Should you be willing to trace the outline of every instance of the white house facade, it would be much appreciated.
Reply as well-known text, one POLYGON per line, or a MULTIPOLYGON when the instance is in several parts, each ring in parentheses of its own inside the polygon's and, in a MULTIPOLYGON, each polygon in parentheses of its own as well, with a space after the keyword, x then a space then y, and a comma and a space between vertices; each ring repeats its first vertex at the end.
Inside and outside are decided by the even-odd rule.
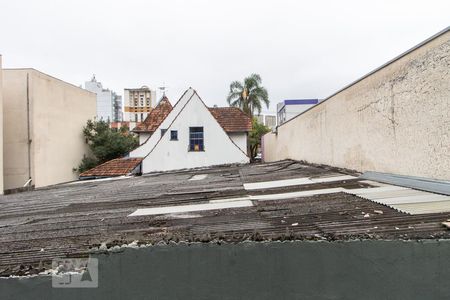
POLYGON ((167 98, 163 97, 158 104, 149 114, 145 120, 131 131, 139 134, 140 146, 136 149, 129 153, 129 157, 100 166, 80 175, 80 178, 104 177, 125 175, 120 171, 116 172, 109 169, 120 170, 136 170, 137 165, 142 173, 212 166, 216 165, 249 163, 249 158, 247 154, 247 147, 248 133, 252 127, 251 118, 242 112, 239 108, 231 107, 207 107, 194 89, 189 88, 173 107, 167 98))
POLYGON ((247 154, 247 131, 235 132, 228 134, 224 128, 194 90, 190 88, 184 94, 152 135, 138 148, 130 153, 130 157, 143 157, 142 168, 143 173, 209 166, 234 163, 249 163, 249 158, 247 154))

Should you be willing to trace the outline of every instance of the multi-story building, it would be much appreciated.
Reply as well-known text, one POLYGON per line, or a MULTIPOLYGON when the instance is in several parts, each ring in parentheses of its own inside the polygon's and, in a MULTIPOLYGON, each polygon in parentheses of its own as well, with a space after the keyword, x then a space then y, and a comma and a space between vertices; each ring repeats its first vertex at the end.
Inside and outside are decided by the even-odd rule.
POLYGON ((277 104, 277 108, 278 124, 276 125, 280 125, 300 114, 315 105, 319 103, 319 99, 292 99, 290 100, 284 100, 277 104))
POLYGON ((80 163, 84 155, 90 154, 82 132, 87 121, 94 118, 96 114, 96 95, 93 93, 31 68, 15 69, 4 69, 0 68, 0 103, 3 102, 3 112, 0 117, 3 122, 0 138, 0 148, 3 153, 3 159, 0 163, 0 174, 3 173, 3 179, 0 184, 0 195, 3 190, 12 191, 20 188, 39 187, 70 181, 77 179, 77 174, 73 171, 80 163))
POLYGON ((145 85, 140 88, 129 88, 124 90, 124 116, 123 121, 130 122, 130 129, 133 129, 138 123, 143 122, 152 109, 156 106, 156 91, 151 89, 145 85))
POLYGON ((258 118, 257 119, 259 123, 263 124, 273 130, 277 125, 277 116, 274 114, 266 113, 268 114, 260 114, 254 117, 258 118))
POLYGON ((123 118, 122 103, 122 96, 118 95, 114 92, 113 93, 113 121, 116 122, 122 122, 123 118))
POLYGON ((85 89, 94 93, 97 95, 97 120, 102 120, 110 122, 117 122, 122 121, 122 103, 121 105, 122 98, 114 92, 108 89, 104 89, 101 83, 97 81, 94 75, 90 81, 85 82, 85 89))

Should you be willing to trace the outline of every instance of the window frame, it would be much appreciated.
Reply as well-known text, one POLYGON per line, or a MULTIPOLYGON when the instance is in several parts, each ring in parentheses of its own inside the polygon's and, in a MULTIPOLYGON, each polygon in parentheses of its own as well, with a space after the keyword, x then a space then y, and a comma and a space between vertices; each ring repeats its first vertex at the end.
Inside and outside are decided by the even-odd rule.
POLYGON ((178 141, 178 130, 170 130, 170 140, 173 141, 178 141), (175 139, 173 136, 174 132, 175 134, 175 139))
POLYGON ((193 127, 189 127, 189 140, 188 151, 191 152, 203 152, 205 151, 204 136, 204 127, 202 126, 197 126, 193 127), (197 148, 194 146, 198 145, 198 150, 194 149, 197 148), (198 130, 201 129, 201 131, 195 131, 193 130, 198 130), (192 135, 196 134, 199 136, 194 136, 192 135), (201 132, 201 137, 200 135, 201 132))

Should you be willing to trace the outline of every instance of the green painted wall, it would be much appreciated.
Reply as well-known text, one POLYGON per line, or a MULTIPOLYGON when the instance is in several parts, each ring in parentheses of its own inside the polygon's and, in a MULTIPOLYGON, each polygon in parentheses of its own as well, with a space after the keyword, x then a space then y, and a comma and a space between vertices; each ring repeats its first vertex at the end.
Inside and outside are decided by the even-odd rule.
POLYGON ((51 287, 51 277, 16 278, 0 279, 0 299, 206 299, 396 299, 450 299, 450 241, 405 242, 401 241, 353 241, 351 242, 319 242, 245 243, 230 245, 203 244, 160 246, 137 249, 128 249, 120 253, 99 256, 99 287, 95 289, 55 289, 51 287))

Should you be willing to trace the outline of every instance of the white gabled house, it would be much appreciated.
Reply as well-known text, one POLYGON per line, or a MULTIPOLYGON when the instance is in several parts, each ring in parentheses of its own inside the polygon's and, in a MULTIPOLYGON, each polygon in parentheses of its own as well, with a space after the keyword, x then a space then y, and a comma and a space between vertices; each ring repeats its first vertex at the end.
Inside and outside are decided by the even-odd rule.
POLYGON ((237 108, 231 108, 236 111, 233 119, 227 121, 227 115, 233 115, 228 112, 229 108, 208 108, 198 95, 196 91, 190 88, 184 94, 154 132, 135 150, 130 153, 130 157, 143 158, 141 167, 143 173, 199 167, 235 163, 249 163, 249 158, 247 154, 247 135, 251 128, 251 119, 237 108), (240 124, 232 124, 236 121, 240 124))
MULTIPOLYGON (((122 158, 123 162, 116 161, 112 164, 106 163, 102 166, 92 169, 84 174, 80 174, 80 178, 105 177, 100 174, 112 174, 109 165, 116 166, 120 163, 129 167, 131 158, 136 165, 140 164, 140 171, 144 173, 210 166, 237 163, 249 163, 247 152, 248 133, 252 126, 251 118, 244 113, 239 108, 231 107, 220 107, 208 108, 194 89, 189 88, 173 107, 167 98, 163 97, 159 103, 147 117, 145 121, 135 128, 133 132, 138 133, 140 138, 140 146, 129 154, 128 158, 122 158)), ((123 175, 119 170, 115 176, 123 175)))

